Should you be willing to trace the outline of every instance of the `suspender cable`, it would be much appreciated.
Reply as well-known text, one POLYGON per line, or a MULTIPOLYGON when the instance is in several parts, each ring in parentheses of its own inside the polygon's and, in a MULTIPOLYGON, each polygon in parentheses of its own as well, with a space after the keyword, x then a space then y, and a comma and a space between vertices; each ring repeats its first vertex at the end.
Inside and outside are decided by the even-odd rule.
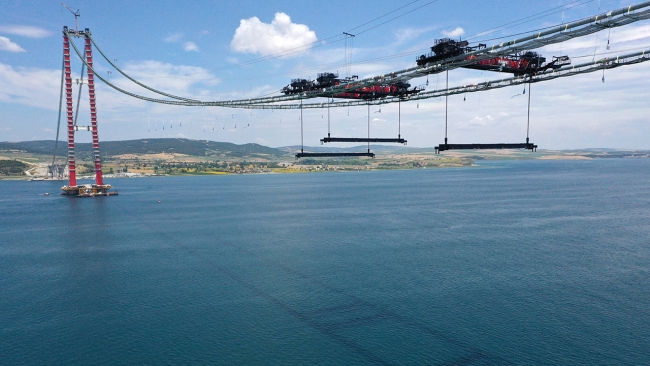
POLYGON ((328 137, 330 137, 330 103, 328 103, 328 110, 327 108, 328 114, 328 137))
POLYGON ((529 136, 530 118, 530 111, 531 93, 531 84, 533 84, 529 82, 528 101, 528 108, 527 133, 526 142, 528 145, 529 141, 529 136))
MULTIPOLYGON (((55 141, 52 163, 52 169, 54 169, 54 165, 58 146, 60 126, 62 105, 64 82, 65 59, 65 54, 62 63, 61 81, 60 94, 59 107, 57 127, 55 141)), ((52 170, 52 178, 54 178, 54 170, 52 170)))
POLYGON ((445 106, 445 146, 448 142, 448 104, 449 80, 448 76, 449 70, 447 70, 446 73, 446 85, 445 106))
POLYGON ((300 113, 301 131, 301 153, 304 153, 304 146, 303 127, 303 116, 302 105, 302 101, 301 99, 300 109, 300 113))
POLYGON ((398 139, 401 138, 401 98, 398 102, 398 139))
MULTIPOLYGON (((367 115, 368 121, 368 139, 370 139, 370 105, 368 102, 368 117, 367 115)), ((368 153, 370 153, 369 144, 370 146, 370 142, 369 140, 367 145, 368 147, 368 153)))

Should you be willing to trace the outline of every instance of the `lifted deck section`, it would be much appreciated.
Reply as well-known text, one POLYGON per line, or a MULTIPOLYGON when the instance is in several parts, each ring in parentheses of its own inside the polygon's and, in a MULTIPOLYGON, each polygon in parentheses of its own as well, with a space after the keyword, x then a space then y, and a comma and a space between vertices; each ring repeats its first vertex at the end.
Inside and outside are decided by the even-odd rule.
POLYGON ((321 139, 321 143, 340 142, 356 142, 379 143, 396 143, 405 144, 408 142, 402 138, 346 138, 330 137, 326 137, 321 139))
POLYGON ((527 149, 535 152, 538 146, 532 143, 496 143, 494 144, 441 144, 435 147, 436 153, 448 150, 460 150, 483 149, 527 149))
POLYGON ((370 152, 364 153, 305 153, 301 152, 296 154, 296 158, 317 157, 367 157, 374 158, 376 154, 370 152))

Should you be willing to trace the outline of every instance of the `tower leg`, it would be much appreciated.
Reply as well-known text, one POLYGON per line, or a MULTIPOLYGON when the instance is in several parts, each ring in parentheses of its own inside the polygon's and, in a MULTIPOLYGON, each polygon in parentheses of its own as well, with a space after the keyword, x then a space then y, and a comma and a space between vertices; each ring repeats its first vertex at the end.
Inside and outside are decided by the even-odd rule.
POLYGON ((99 145, 96 103, 94 81, 92 50, 91 41, 89 37, 85 37, 85 52, 86 61, 89 67, 87 68, 88 78, 88 86, 90 106, 93 149, 96 185, 103 185, 103 180, 99 145))
POLYGON ((67 27, 65 27, 63 32, 64 42, 64 66, 65 82, 66 104, 67 121, 68 131, 68 157, 69 179, 69 187, 77 187, 76 176, 74 141, 74 126, 73 111, 72 88, 70 57, 70 47, 67 27))

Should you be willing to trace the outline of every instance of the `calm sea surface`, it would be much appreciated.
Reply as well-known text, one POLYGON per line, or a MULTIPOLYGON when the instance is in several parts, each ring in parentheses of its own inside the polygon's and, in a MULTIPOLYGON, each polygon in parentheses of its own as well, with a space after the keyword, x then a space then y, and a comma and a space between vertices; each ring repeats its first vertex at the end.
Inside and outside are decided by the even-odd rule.
POLYGON ((534 161, 483 163, 479 168, 308 174, 171 177, 109 180, 121 192, 118 197, 72 198, 57 195, 62 182, 0 182, 0 365, 185 365, 189 364, 242 365, 633 365, 650 364, 650 159, 591 161, 534 161))

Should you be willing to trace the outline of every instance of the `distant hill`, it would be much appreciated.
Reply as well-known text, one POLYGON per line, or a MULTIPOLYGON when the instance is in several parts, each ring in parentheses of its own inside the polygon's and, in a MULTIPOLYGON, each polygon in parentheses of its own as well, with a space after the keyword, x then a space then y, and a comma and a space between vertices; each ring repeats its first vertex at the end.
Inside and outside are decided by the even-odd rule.
POLYGON ((0 160, 0 176, 5 175, 5 176, 18 175, 25 175, 24 171, 29 167, 24 163, 19 161, 9 160, 0 160))
MULTIPOLYGON (((281 156, 287 153, 278 149, 268 147, 253 143, 238 145, 232 143, 203 140, 197 140, 174 138, 163 138, 159 139, 145 139, 121 141, 106 141, 100 142, 101 156, 112 156, 126 154, 173 153, 200 156, 219 154, 225 154, 229 156, 262 155, 281 156)), ((43 140, 41 141, 9 142, 0 142, 0 150, 19 150, 37 154, 52 154, 56 142, 52 140, 43 140)), ((77 143, 74 148, 78 157, 91 156, 92 148, 92 143, 77 143)), ((67 143, 60 140, 57 149, 57 156, 63 156, 67 155, 67 143)))

